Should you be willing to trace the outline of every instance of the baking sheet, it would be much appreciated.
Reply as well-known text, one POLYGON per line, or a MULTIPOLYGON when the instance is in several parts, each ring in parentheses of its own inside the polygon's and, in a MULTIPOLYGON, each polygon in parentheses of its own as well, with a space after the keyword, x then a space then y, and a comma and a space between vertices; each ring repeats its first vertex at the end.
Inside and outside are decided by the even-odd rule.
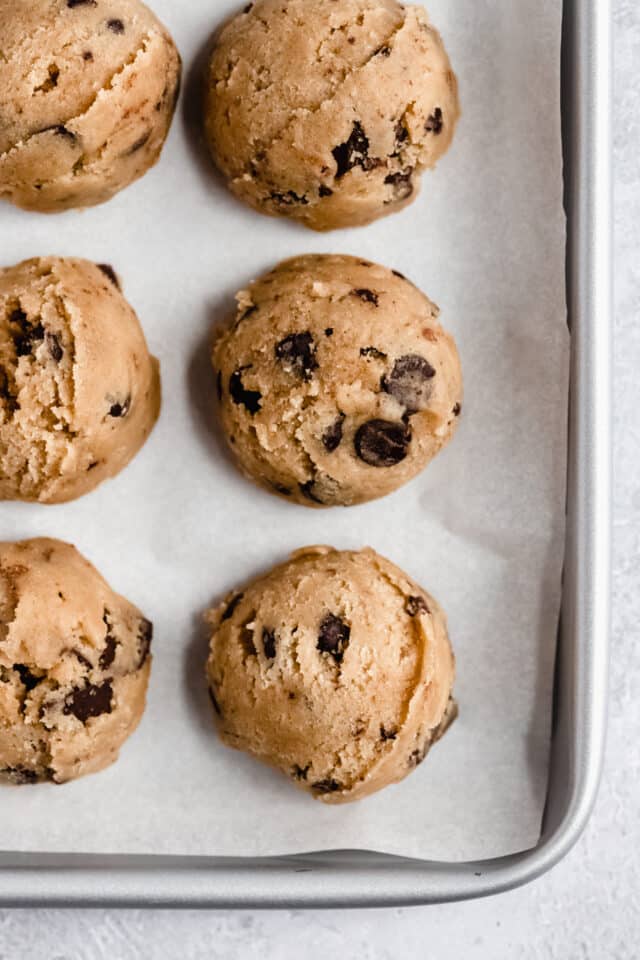
POLYGON ((161 162, 148 176, 101 208, 50 217, 0 207, 0 264, 39 254, 79 255, 115 265, 162 367, 165 406, 149 443, 124 473, 89 496, 66 506, 0 505, 0 537, 57 536, 77 544, 115 587, 155 620, 154 659, 148 706, 141 726, 110 770, 68 785, 0 789, 0 850, 259 855, 339 848, 363 848, 433 859, 461 860, 497 856, 531 847, 538 839, 546 786, 553 670, 563 544, 568 358, 565 300, 559 93, 561 5, 551 0, 432 0, 428 10, 443 33, 460 81, 464 116, 451 152, 425 180, 421 198, 405 212, 363 229, 320 235, 254 214, 229 197, 204 162, 190 119, 190 72, 212 27, 238 6, 228 0, 183 4, 154 0, 154 8, 172 31, 186 63, 186 91, 161 162), (278 501, 243 479, 226 456, 212 420, 213 395, 208 356, 210 329, 232 309, 232 294, 281 258, 304 252, 343 252, 366 256, 407 273, 442 307, 442 321, 457 337, 465 374, 465 410, 457 437, 421 477, 389 498, 360 507, 317 512, 278 501), (374 546, 432 591, 447 610, 458 663, 459 720, 418 771, 402 783, 350 807, 327 807, 294 790, 283 777, 217 742, 201 670, 206 652, 199 613, 228 590, 305 544, 319 542, 344 547, 374 546))

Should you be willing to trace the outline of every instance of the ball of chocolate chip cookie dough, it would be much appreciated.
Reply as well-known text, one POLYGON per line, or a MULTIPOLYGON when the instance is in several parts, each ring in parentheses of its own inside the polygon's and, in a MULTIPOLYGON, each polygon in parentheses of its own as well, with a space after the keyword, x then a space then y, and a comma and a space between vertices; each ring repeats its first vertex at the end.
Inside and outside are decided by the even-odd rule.
POLYGON ((390 562, 369 549, 341 552, 329 547, 307 547, 206 614, 212 629, 207 678, 221 738, 227 745, 248 752, 274 766, 315 797, 332 804, 357 800, 405 777, 423 760, 431 745, 441 737, 458 712, 452 696, 454 660, 447 634, 446 618, 434 599, 390 562))
POLYGON ((440 36, 421 7, 405 6, 393 0, 258 0, 222 27, 216 38, 206 78, 205 127, 212 158, 235 195, 262 213, 293 218, 317 230, 361 225, 405 207, 418 192, 422 172, 434 166, 451 144, 459 114, 457 82, 440 36))
POLYGON ((80 497, 123 469, 144 443, 157 419, 160 405, 159 362, 150 355, 138 319, 120 291, 118 279, 112 268, 78 259, 46 257, 26 261, 0 271, 0 500, 20 500, 56 503, 80 497))
POLYGON ((0 543, 0 779, 23 784, 47 780, 61 783, 102 769, 117 760, 120 747, 136 728, 144 710, 150 667, 151 624, 131 602, 113 592, 97 571, 73 546, 54 539, 36 539, 13 543, 0 543))
POLYGON ((236 320, 214 344, 213 364, 217 374, 220 414, 226 437, 244 472, 271 492, 309 506, 353 505, 390 494, 421 471, 452 436, 461 410, 462 378, 456 344, 438 323, 438 308, 402 275, 370 262, 342 255, 305 256, 290 259, 237 295, 238 309, 236 320))
POLYGON ((158 159, 171 123, 178 91, 181 67, 179 54, 167 30, 140 0, 0 0, 0 197, 26 209, 51 212, 102 203, 145 173, 158 159))

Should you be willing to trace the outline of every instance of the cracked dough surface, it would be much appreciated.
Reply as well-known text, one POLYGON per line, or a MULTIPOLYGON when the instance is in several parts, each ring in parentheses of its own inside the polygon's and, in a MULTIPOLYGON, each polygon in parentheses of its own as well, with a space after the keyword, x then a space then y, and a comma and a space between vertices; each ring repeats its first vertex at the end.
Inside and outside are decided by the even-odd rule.
POLYGON ((52 212, 102 203, 143 174, 157 161, 171 122, 179 86, 181 60, 169 32, 140 0, 0 0, 0 197, 26 209, 52 212))
POLYGON ((422 171, 433 167, 450 146, 459 114, 457 82, 441 38, 421 7, 405 6, 392 0, 264 0, 258 0, 222 27, 215 39, 206 81, 205 128, 213 159, 235 194, 260 212, 294 218, 317 230, 360 225, 405 207, 418 192, 422 171))
POLYGON ((144 710, 151 660, 149 653, 153 628, 136 607, 112 591, 93 566, 71 545, 53 539, 36 539, 13 543, 0 543, 0 779, 22 784, 50 780, 60 783, 102 769, 117 760, 119 749, 138 724, 144 710))
POLYGON ((448 638, 445 615, 434 599, 393 564, 370 549, 340 552, 328 547, 307 547, 293 554, 290 560, 226 598, 225 602, 207 614, 212 630, 207 676, 222 741, 277 767, 303 789, 325 802, 338 803, 359 799, 404 778, 423 760, 429 748, 445 731, 458 712, 451 695, 455 664, 448 638))
POLYGON ((453 435, 462 406, 462 375, 455 342, 438 322, 439 309, 404 276, 368 261, 341 255, 307 255, 287 260, 237 295, 238 310, 235 322, 220 334, 213 349, 213 364, 217 374, 220 416, 227 440, 244 472, 271 492, 308 506, 352 505, 387 495, 417 475, 453 435))
POLYGON ((79 259, 43 257, 0 270, 0 500, 36 500, 47 503, 64 502, 83 495, 108 478, 116 475, 133 457, 146 440, 158 416, 160 405, 159 363, 149 353, 139 321, 119 289, 118 280, 111 267, 79 259))

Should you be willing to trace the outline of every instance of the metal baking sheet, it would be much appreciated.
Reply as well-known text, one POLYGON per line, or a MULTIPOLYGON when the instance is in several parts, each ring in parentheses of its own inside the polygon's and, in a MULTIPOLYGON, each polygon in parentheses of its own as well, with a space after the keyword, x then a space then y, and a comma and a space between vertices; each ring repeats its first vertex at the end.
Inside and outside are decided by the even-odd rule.
POLYGON ((312 856, 254 860, 181 857, 0 854, 0 902, 4 904, 221 906, 364 905, 435 902, 493 893, 535 877, 561 858, 581 832, 594 799, 599 777, 604 729, 608 627, 609 449, 609 9, 605 2, 565 3, 564 88, 566 191, 570 235, 567 259, 568 296, 572 334, 572 367, 567 541, 563 607, 558 658, 556 703, 550 779, 545 818, 540 844, 530 851, 493 861, 452 865, 362 853, 336 852, 312 856))

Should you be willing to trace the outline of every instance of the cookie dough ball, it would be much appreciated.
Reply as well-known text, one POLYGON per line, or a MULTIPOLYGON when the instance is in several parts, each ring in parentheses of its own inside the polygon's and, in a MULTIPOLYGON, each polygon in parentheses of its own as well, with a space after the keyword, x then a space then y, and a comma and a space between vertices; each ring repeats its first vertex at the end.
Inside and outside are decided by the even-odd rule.
POLYGON ((140 0, 0 0, 0 197, 26 209, 50 212, 102 203, 142 175, 158 160, 174 111, 180 76, 180 58, 170 34, 140 0))
POLYGON ((0 498, 55 503, 70 500, 85 494, 122 469, 143 445, 157 418, 160 404, 159 362, 150 356, 138 319, 120 291, 116 274, 107 264, 99 266, 84 260, 47 257, 29 260, 0 271, 0 498))
POLYGON ((220 29, 207 73, 205 105, 206 134, 213 158, 235 195, 263 213, 294 218, 319 231, 365 224, 408 205, 418 191, 422 171, 433 167, 451 144, 459 114, 457 83, 441 39, 422 8, 383 0, 258 0, 220 29))
POLYGON ((229 442, 245 473, 271 491, 308 506, 352 505, 384 496, 417 475, 452 436, 461 410, 462 390, 461 370, 455 343, 437 321, 439 309, 402 275, 372 263, 346 256, 301 256, 285 262, 238 295, 239 310, 234 325, 221 335, 214 347, 213 363, 216 370, 222 422, 229 442))
POLYGON ((0 543, 0 779, 26 784, 46 780, 61 783, 102 769, 117 760, 120 747, 137 726, 144 710, 150 667, 151 623, 126 599, 114 593, 92 565, 69 544, 49 539, 37 539, 14 543, 0 543))
POLYGON ((443 734, 457 712, 451 694, 454 675, 454 660, 448 639, 445 616, 435 600, 396 567, 370 549, 343 553, 328 547, 310 547, 293 554, 290 560, 235 594, 207 615, 212 631, 207 677, 221 736, 226 745, 247 751, 276 767, 313 796, 331 804, 357 800, 403 778, 423 760, 431 745, 443 734))

